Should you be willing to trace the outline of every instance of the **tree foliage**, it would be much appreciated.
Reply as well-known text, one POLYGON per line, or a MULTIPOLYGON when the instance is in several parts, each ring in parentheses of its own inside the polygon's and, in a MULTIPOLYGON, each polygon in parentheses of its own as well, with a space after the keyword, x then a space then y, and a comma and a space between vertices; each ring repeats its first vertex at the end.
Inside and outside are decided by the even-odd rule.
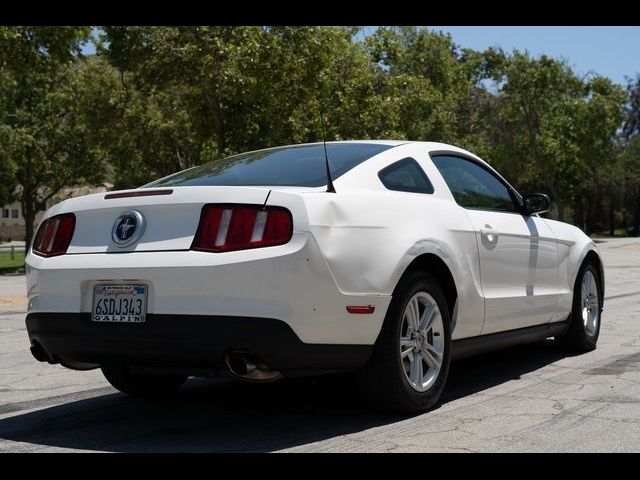
POLYGON ((559 219, 564 220, 566 206, 586 190, 593 190, 601 167, 612 160, 616 134, 622 120, 622 108, 625 98, 624 90, 604 77, 597 76, 588 80, 578 78, 566 63, 546 56, 534 58, 525 53, 514 52, 494 76, 500 86, 489 116, 488 133, 492 147, 490 155, 497 167, 524 189, 533 190, 539 189, 549 192, 555 201, 559 219))
POLYGON ((106 27, 98 28, 97 56, 80 56, 80 46, 92 33, 89 27, 0 27, 0 201, 5 201, 18 191, 25 212, 37 212, 56 189, 79 182, 98 183, 107 177, 119 188, 135 187, 160 176, 235 153, 278 145, 322 140, 324 133, 327 140, 385 138, 440 141, 459 145, 480 154, 522 190, 550 192, 556 206, 555 215, 591 231, 629 222, 634 210, 624 206, 632 199, 637 202, 637 183, 629 168, 638 169, 637 143, 640 81, 631 82, 626 90, 602 76, 578 77, 566 62, 546 56, 534 57, 525 52, 461 49, 450 36, 417 27, 381 27, 362 40, 357 27, 225 26, 203 27, 106 27))
POLYGON ((640 75, 638 75, 635 80, 630 80, 627 87, 629 98, 628 104, 625 110, 626 116, 623 128, 623 135, 626 141, 640 133, 640 75))
POLYGON ((27 226, 27 241, 31 239, 35 215, 46 208, 46 202, 64 187, 82 181, 93 183, 99 181, 103 163, 95 156, 93 147, 87 140, 87 124, 83 120, 84 112, 79 106, 85 87, 78 75, 81 66, 77 59, 81 42, 87 39, 90 31, 87 27, 0 27, 0 163, 2 167, 3 195, 5 200, 18 197, 27 226))

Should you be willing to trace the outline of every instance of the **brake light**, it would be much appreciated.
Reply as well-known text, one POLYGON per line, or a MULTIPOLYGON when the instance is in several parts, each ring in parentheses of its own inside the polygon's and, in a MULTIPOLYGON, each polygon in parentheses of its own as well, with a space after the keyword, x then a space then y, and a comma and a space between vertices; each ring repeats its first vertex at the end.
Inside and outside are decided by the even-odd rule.
POLYGON ((46 257, 56 256, 65 254, 72 239, 75 227, 75 215, 72 213, 68 213, 54 216, 43 221, 39 228, 34 240, 32 249, 35 254, 46 257))
POLYGON ((290 213, 286 208, 255 205, 222 205, 210 204, 203 207, 197 232, 192 245, 192 249, 196 250, 216 252, 223 252, 279 245, 287 243, 292 238, 292 218, 290 213))

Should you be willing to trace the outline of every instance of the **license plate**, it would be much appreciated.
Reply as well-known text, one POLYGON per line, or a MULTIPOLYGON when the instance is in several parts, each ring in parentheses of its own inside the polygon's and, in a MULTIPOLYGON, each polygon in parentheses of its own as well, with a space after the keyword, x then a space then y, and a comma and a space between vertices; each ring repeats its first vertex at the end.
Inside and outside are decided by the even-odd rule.
POLYGON ((92 315, 91 320, 99 322, 140 323, 145 322, 146 311, 147 307, 147 285, 121 284, 103 284, 94 286, 92 315))

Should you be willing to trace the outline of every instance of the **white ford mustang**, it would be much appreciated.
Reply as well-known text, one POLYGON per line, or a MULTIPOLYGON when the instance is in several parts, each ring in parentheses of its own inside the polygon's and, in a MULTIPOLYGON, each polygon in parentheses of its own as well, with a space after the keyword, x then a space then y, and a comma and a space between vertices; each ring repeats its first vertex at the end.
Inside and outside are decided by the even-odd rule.
POLYGON ((484 161, 468 151, 442 143, 390 141, 350 141, 313 144, 280 147, 241 154, 183 171, 134 190, 95 194, 67 200, 47 210, 27 257, 28 311, 26 322, 34 358, 78 370, 100 367, 114 388, 138 396, 176 391, 189 376, 232 375, 254 381, 340 371, 355 371, 363 391, 380 407, 405 412, 422 411, 434 405, 442 393, 451 360, 488 350, 553 337, 574 350, 593 350, 599 335, 604 289, 603 267, 594 243, 576 227, 537 216, 549 209, 549 197, 541 194, 521 195, 484 161))

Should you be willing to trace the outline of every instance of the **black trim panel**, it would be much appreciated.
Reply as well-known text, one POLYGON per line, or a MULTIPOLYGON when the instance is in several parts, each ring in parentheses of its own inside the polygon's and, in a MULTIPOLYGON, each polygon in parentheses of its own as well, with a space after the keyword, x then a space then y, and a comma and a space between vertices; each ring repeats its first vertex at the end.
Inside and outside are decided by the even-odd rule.
POLYGON ((74 364, 98 364, 110 361, 123 361, 135 366, 180 367, 198 369, 210 368, 219 369, 224 368, 224 354, 231 349, 247 350, 260 357, 273 368, 284 373, 306 371, 334 371, 356 369, 365 365, 372 353, 373 345, 312 344, 304 343, 286 323, 277 319, 221 316, 147 314, 145 323, 135 324, 103 323, 90 321, 90 313, 31 313, 26 316, 27 329, 32 346, 40 345, 53 363, 74 364))
POLYGON ((460 359, 487 352, 542 340, 546 338, 563 334, 568 325, 568 321, 551 323, 501 332, 454 340, 452 350, 453 359, 460 359))

